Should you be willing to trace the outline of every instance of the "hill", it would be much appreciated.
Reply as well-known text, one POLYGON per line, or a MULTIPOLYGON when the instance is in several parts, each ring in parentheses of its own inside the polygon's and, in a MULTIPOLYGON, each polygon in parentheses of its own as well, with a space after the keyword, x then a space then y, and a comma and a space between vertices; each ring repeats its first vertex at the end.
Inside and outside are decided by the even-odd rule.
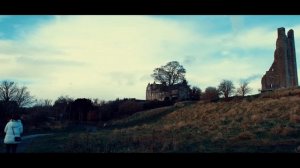
POLYGON ((212 103, 203 101, 195 102, 180 102, 172 106, 155 109, 137 113, 125 119, 112 121, 92 132, 80 132, 54 135, 49 140, 49 137, 37 139, 33 143, 28 152, 132 152, 197 152, 205 153, 226 152, 261 152, 265 153, 272 152, 294 152, 294 150, 300 143, 300 88, 293 88, 291 89, 281 89, 271 92, 263 93, 259 95, 242 98, 234 98, 229 101, 221 101, 212 103), (41 145, 49 142, 51 140, 51 148, 40 148, 41 145))

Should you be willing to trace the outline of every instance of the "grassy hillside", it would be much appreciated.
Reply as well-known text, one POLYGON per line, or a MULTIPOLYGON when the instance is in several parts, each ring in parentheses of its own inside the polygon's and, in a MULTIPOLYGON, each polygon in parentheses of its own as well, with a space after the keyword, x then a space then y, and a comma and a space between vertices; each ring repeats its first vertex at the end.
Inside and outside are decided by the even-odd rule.
POLYGON ((294 152, 294 150, 300 143, 300 89, 284 89, 261 94, 258 98, 248 97, 241 99, 236 98, 227 102, 223 101, 212 103, 202 102, 202 101, 191 103, 179 103, 174 106, 161 108, 138 113, 134 115, 124 119, 107 123, 106 127, 100 128, 95 132, 87 132, 63 134, 45 138, 36 139, 28 152, 135 152, 214 152, 294 152), (47 149, 41 148, 41 145, 51 141, 53 145, 47 149))

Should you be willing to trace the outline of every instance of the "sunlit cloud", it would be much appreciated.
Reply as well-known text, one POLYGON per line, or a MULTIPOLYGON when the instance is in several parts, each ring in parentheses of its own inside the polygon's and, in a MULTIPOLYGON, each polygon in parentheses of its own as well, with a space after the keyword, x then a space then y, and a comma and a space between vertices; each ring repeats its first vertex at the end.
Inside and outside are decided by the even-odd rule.
MULTIPOLYGON (((192 19, 184 22, 180 20, 166 18, 162 19, 158 16, 55 16, 50 20, 35 25, 20 34, 18 39, 0 39, 0 79, 11 79, 26 83, 33 95, 40 98, 48 98, 53 100, 62 95, 68 95, 75 98, 83 97, 110 100, 120 97, 134 97, 140 99, 145 99, 145 90, 148 83, 154 81, 150 76, 154 68, 164 65, 168 62, 175 60, 180 62, 187 70, 186 76, 189 84, 199 86, 203 90, 209 86, 217 86, 221 80, 226 79, 232 80, 236 86, 240 80, 247 79, 256 92, 261 87, 260 78, 272 63, 277 35, 277 30, 270 26, 262 27, 258 25, 245 30, 247 22, 243 16, 219 16, 229 24, 229 31, 207 32, 213 25, 209 19, 203 19, 196 21, 192 19)), ((300 38, 300 26, 294 25, 296 45, 300 38)), ((202 16, 189 16, 196 18, 202 16)), ((212 29, 217 30, 217 26, 212 29)), ((0 38, 2 32, 0 28, 0 38)))

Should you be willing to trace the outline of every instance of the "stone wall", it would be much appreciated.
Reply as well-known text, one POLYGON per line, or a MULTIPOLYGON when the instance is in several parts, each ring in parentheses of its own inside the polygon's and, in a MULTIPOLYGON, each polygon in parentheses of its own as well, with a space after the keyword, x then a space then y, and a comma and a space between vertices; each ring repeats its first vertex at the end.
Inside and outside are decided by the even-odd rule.
POLYGON ((288 31, 288 35, 286 36, 285 32, 285 28, 281 27, 282 28, 278 28, 278 37, 276 43, 276 48, 274 54, 274 61, 271 67, 270 68, 262 78, 261 82, 262 86, 262 91, 269 90, 271 90, 279 88, 285 88, 289 87, 298 86, 297 68, 296 63, 296 56, 295 49, 294 34, 292 29, 288 31))
POLYGON ((189 88, 187 85, 181 84, 177 84, 173 86, 166 86, 162 84, 156 84, 155 82, 152 84, 148 83, 146 90, 146 100, 156 100, 163 101, 167 99, 172 100, 172 99, 183 100, 189 99, 189 88))

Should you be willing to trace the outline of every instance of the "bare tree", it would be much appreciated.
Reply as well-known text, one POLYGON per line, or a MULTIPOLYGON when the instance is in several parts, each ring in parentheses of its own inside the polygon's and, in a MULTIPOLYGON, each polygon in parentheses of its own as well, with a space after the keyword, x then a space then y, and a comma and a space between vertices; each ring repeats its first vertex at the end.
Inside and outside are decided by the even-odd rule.
POLYGON ((15 101, 18 105, 19 107, 23 107, 31 104, 35 101, 34 100, 33 96, 31 96, 29 90, 28 92, 27 87, 23 86, 24 87, 19 88, 15 82, 4 80, 0 85, 0 100, 1 100, 7 103, 11 101, 15 101))
POLYGON ((39 99, 41 100, 37 100, 35 106, 52 106, 52 100, 48 99, 39 99))
POLYGON ((50 99, 45 99, 44 101, 44 105, 47 106, 52 106, 52 100, 50 99))
POLYGON ((227 80, 223 80, 218 87, 218 89, 221 95, 222 95, 226 98, 228 98, 233 93, 235 88, 232 82, 233 81, 227 80))
POLYGON ((16 96, 18 92, 18 90, 17 86, 14 82, 8 81, 5 80, 4 82, 3 80, 0 86, 0 99, 5 102, 8 102, 14 99, 16 96))
POLYGON ((244 97, 244 96, 252 91, 252 90, 249 86, 248 87, 249 83, 248 81, 241 81, 238 89, 237 90, 237 94, 244 97))
POLYGON ((181 65, 176 61, 172 61, 163 66, 162 66, 159 68, 155 68, 152 75, 151 75, 154 79, 156 81, 161 83, 165 83, 167 86, 171 86, 178 83, 183 82, 185 79, 185 75, 186 71, 182 65, 181 65))
POLYGON ((24 87, 18 88, 18 91, 16 95, 15 100, 17 103, 19 107, 23 107, 31 104, 34 102, 34 97, 30 95, 29 90, 28 92, 27 87, 23 86, 24 87))

